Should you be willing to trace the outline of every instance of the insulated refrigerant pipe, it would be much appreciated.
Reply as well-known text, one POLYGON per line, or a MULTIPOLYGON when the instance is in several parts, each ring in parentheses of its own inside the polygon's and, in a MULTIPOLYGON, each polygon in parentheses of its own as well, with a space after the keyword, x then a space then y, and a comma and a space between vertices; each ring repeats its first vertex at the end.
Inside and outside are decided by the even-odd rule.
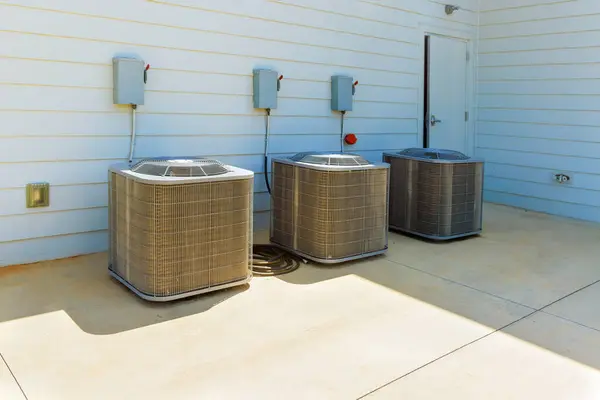
POLYGON ((130 165, 133 161, 135 147, 136 131, 136 113, 137 105, 132 103, 131 108, 132 111, 131 116, 131 121, 130 144, 130 149, 128 159, 130 165))
POLYGON ((271 194, 271 190, 268 177, 268 160, 269 148, 270 126, 270 122, 271 110, 266 108, 266 130, 265 134, 264 153, 264 177, 266 186, 269 194, 271 194))

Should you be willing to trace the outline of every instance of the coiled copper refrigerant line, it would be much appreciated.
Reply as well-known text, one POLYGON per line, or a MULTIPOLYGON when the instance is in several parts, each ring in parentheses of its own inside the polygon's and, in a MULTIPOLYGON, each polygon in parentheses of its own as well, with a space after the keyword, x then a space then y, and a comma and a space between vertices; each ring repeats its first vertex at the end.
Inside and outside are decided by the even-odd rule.
POLYGON ((252 266, 252 270, 255 275, 262 276, 271 276, 285 274, 292 272, 299 268, 301 264, 304 260, 273 245, 258 244, 253 246, 252 266))

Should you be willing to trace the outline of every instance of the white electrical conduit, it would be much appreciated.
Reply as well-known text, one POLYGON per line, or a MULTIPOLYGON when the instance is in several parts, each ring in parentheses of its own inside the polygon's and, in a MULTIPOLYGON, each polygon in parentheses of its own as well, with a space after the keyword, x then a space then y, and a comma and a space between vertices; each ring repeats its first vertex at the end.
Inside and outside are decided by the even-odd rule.
POLYGON ((132 111, 131 116, 131 121, 130 144, 130 149, 128 159, 130 165, 133 161, 135 147, 136 131, 136 113, 137 105, 132 103, 131 108, 132 111))
POLYGON ((344 151, 344 125, 345 111, 342 111, 341 114, 341 124, 340 143, 340 150, 342 154, 344 151))

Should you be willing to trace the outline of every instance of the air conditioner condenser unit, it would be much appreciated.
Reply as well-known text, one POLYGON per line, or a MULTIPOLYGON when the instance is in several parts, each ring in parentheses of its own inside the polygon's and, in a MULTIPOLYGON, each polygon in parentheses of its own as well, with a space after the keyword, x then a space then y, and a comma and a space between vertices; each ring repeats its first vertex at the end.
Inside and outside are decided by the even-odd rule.
POLYGON ((312 153, 300 153, 290 158, 277 158, 272 160, 272 186, 271 241, 285 249, 305 258, 322 263, 338 263, 385 253, 387 249, 389 165, 382 163, 372 163, 355 154, 314 152, 312 153))
POLYGON ((152 301, 167 301, 243 284, 251 279, 253 196, 253 172, 226 165, 214 160, 193 157, 180 159, 162 158, 143 160, 132 166, 125 164, 111 166, 109 173, 109 219, 110 274, 142 298, 152 301))
POLYGON ((391 165, 390 190, 390 228, 434 240, 446 240, 479 234, 482 230, 483 182, 484 164, 482 160, 471 158, 459 152, 449 150, 422 148, 410 148, 397 153, 384 153, 383 160, 391 165))

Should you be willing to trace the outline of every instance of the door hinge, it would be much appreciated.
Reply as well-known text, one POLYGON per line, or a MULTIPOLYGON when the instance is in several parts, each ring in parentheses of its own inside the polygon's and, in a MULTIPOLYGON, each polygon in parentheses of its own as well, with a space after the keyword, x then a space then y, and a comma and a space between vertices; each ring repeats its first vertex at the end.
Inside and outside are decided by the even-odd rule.
POLYGON ((470 61, 470 52, 467 51, 466 56, 466 60, 469 61, 470 61))
POLYGON ((465 121, 469 121, 469 112, 467 111, 465 111, 465 121))

